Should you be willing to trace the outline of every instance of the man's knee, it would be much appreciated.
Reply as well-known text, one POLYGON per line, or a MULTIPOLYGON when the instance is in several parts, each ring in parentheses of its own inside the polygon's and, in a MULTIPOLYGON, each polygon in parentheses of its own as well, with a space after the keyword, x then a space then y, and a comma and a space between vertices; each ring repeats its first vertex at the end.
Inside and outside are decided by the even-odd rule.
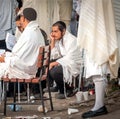
POLYGON ((63 78, 63 71, 61 66, 57 66, 53 68, 48 72, 50 72, 50 76, 55 80, 57 79, 55 78, 61 78, 59 79, 63 78))

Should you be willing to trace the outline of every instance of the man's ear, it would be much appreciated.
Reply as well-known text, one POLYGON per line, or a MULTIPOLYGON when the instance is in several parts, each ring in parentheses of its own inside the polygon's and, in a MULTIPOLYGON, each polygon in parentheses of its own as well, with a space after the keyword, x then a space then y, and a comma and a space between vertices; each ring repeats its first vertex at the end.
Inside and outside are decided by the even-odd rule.
POLYGON ((23 16, 21 16, 20 20, 23 21, 25 21, 25 17, 23 16))

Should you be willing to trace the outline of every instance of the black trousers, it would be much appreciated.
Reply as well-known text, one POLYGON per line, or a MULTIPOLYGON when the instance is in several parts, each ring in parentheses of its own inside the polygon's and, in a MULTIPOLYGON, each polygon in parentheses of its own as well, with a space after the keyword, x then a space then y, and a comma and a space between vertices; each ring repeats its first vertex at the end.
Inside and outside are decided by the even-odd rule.
MULTIPOLYGON (((58 89, 60 93, 64 94, 64 87, 63 74, 63 69, 61 65, 59 65, 54 67, 49 71, 50 75, 49 78, 51 79, 49 79, 52 85, 53 81, 55 81, 58 89)), ((66 90, 70 90, 74 89, 71 87, 70 88, 68 84, 65 84, 66 90)))
POLYGON ((5 49, 6 51, 6 45, 5 40, 0 40, 0 49, 5 49))
POLYGON ((11 53, 11 50, 7 49, 5 40, 0 40, 0 49, 5 49, 6 51, 10 51, 11 53))

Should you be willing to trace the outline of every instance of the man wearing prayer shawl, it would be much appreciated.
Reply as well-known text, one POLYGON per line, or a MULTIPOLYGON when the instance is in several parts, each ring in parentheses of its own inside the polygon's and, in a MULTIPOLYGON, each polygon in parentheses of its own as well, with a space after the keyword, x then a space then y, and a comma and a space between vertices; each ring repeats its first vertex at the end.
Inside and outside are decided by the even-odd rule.
POLYGON ((56 98, 60 99, 64 99, 65 97, 65 87, 66 89, 66 92, 72 91, 72 87, 71 89, 67 84, 72 84, 72 78, 75 77, 79 74, 80 70, 80 53, 78 48, 77 47, 77 41, 75 36, 74 36, 66 30, 66 27, 65 23, 61 21, 58 21, 52 25, 51 40, 51 58, 53 59, 57 59, 57 60, 50 63, 50 80, 54 80, 56 83, 56 89, 58 89, 60 93, 56 94, 56 98), (65 86, 64 88, 64 84, 66 84, 66 87, 65 86))
POLYGON ((115 25, 114 20, 113 9, 112 5, 111 0, 82 0, 79 23, 78 34, 77 43, 80 48, 80 49, 84 49, 86 56, 85 60, 85 64, 86 78, 92 78, 95 85, 95 96, 96 94, 95 100, 95 104, 93 108, 89 111, 82 114, 82 118, 86 118, 107 114, 107 109, 104 104, 104 98, 107 79, 107 74, 110 73, 112 79, 117 77, 119 63, 118 56, 118 49, 116 35, 115 25))
POLYGON ((5 55, 0 57, 0 78, 4 77, 2 76, 7 76, 10 78, 14 78, 27 79, 35 77, 37 70, 37 60, 39 51, 39 47, 45 45, 44 43, 44 39, 40 31, 39 26, 36 22, 35 20, 36 20, 37 15, 36 11, 32 8, 27 8, 25 9, 24 9, 20 19, 21 24, 24 29, 24 30, 21 35, 18 41, 15 45, 12 50, 12 52, 6 52, 5 55))

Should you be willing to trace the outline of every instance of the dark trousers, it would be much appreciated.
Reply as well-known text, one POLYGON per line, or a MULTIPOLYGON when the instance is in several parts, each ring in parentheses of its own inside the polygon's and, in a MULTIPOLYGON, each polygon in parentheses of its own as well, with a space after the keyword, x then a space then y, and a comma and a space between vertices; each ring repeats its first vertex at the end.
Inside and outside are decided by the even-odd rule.
MULTIPOLYGON (((52 68, 49 72, 50 74, 50 78, 49 76, 50 80, 49 78, 50 82, 54 83, 52 82, 55 81, 58 89, 60 93, 62 93, 63 95, 64 91, 64 87, 63 74, 63 69, 61 65, 57 66, 56 66, 52 68)), ((72 87, 68 87, 70 86, 67 84, 65 84, 66 90, 72 90, 72 87)))
POLYGON ((5 40, 0 40, 0 49, 5 49, 6 51, 10 51, 11 53, 11 50, 7 49, 5 40))
POLYGON ((59 93, 64 93, 64 88, 63 75, 63 70, 61 65, 57 66, 56 66, 51 69, 49 73, 50 74, 49 79, 50 77, 49 81, 50 79, 51 85, 55 80, 58 90, 61 92, 59 93))
POLYGON ((5 49, 6 51, 6 45, 5 40, 0 40, 0 49, 5 49))

